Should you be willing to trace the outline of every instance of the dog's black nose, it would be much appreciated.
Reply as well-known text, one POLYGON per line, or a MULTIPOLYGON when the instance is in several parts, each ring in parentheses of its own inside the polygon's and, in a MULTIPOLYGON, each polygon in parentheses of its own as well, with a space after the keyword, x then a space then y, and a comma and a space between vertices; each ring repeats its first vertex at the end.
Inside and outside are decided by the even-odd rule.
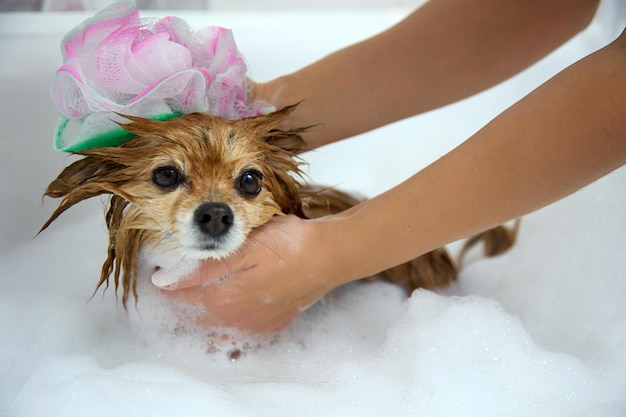
POLYGON ((234 216, 232 210, 228 205, 221 203, 204 203, 197 208, 194 214, 194 221, 202 232, 212 237, 218 237, 224 234, 228 231, 234 220, 234 216))

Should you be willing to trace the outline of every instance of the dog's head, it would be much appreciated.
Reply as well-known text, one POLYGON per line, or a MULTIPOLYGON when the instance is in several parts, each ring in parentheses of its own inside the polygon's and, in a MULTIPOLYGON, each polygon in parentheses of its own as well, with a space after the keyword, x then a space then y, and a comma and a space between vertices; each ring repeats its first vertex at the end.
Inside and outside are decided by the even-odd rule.
POLYGON ((155 245, 178 248, 186 256, 199 258, 227 256, 236 250, 244 241, 250 230, 265 223, 274 215, 284 213, 302 214, 294 173, 299 174, 299 165, 294 157, 303 144, 300 134, 304 129, 285 131, 276 129, 295 107, 290 106, 264 116, 235 120, 197 113, 165 121, 159 121, 127 116, 131 123, 121 125, 136 137, 118 147, 90 149, 79 153, 86 157, 68 166, 49 186, 44 195, 64 199, 42 230, 68 208, 84 199, 103 194, 113 195, 107 217, 110 235, 109 266, 102 271, 111 273, 114 257, 122 258, 122 267, 128 269, 135 260, 139 246, 147 241, 155 245))

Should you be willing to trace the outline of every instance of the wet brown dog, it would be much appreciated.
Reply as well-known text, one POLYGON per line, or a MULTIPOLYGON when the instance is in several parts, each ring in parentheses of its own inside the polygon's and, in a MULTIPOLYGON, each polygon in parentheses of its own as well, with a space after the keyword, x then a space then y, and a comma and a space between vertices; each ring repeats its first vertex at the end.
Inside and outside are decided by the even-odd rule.
MULTIPOLYGON (((268 115, 237 120, 196 113, 165 121, 159 121, 128 116, 130 123, 120 125, 126 130, 134 134, 134 138, 118 147, 91 149, 77 153, 85 157, 68 166, 47 188, 45 195, 63 200, 41 230, 46 229, 59 215, 78 202, 102 194, 111 195, 106 216, 109 238, 108 254, 103 266, 97 288, 107 283, 112 274, 116 290, 121 285, 124 306, 131 293, 137 300, 137 261, 141 247, 179 253, 181 257, 196 259, 225 257, 240 248, 251 230, 265 223, 275 215, 292 214, 302 217, 315 218, 344 210, 359 202, 345 193, 330 189, 314 190, 297 181, 302 175, 297 154, 303 150, 302 129, 284 131, 277 129, 296 106, 289 106, 268 115)), ((457 268, 443 247, 385 272, 383 277, 402 286, 409 292, 418 287, 431 288, 444 286, 456 278, 457 268)), ((499 242, 491 255, 507 250, 515 240, 515 233, 500 227, 469 241, 471 245, 481 240, 499 242)))

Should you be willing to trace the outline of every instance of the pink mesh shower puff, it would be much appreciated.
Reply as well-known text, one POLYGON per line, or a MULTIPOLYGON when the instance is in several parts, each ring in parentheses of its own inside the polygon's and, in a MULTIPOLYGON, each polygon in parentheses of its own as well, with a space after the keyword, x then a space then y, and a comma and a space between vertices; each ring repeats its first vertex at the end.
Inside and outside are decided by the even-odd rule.
POLYGON ((175 17, 157 18, 140 18, 134 2, 120 2, 106 8, 71 31, 64 38, 61 45, 64 62, 55 75, 51 87, 52 98, 60 116, 57 125, 54 145, 56 149, 71 152, 95 147, 116 146, 133 137, 118 126, 114 121, 125 121, 118 114, 131 115, 162 120, 193 112, 202 112, 230 118, 240 118, 258 115, 274 109, 264 103, 247 104, 247 68, 243 58, 239 53, 230 30, 219 27, 209 26, 194 32, 184 20, 175 17))

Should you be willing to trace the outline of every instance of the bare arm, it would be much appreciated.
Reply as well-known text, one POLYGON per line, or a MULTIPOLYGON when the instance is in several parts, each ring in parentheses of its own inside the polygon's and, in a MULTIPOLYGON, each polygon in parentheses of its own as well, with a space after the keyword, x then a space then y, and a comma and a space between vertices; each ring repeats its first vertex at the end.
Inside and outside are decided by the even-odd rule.
POLYGON ((250 331, 278 330, 285 326, 306 307, 337 286, 372 274, 415 257, 432 249, 540 208, 573 192, 626 163, 626 32, 617 41, 562 72, 503 113, 456 149, 393 189, 340 214, 313 221, 290 216, 278 217, 252 233, 242 253, 220 261, 207 261, 201 269, 169 294, 190 303, 202 305, 208 311, 203 323, 238 327, 250 331), (202 286, 207 280, 228 275, 222 284, 202 286))
POLYGON ((304 100, 291 120, 291 128, 322 123, 306 136, 309 147, 313 148, 454 102, 484 90, 516 74, 552 51, 588 25, 594 14, 598 0, 533 0, 513 1, 491 0, 434 0, 427 3, 395 26, 374 37, 339 51, 294 73, 258 86, 258 97, 279 107, 304 100))
POLYGON ((328 252, 337 255, 337 263, 346 267, 345 276, 362 277, 411 259, 420 254, 543 207, 577 190, 626 163, 626 34, 622 34, 616 42, 567 69, 503 113, 457 148, 402 184, 363 204, 338 216, 332 231, 324 230, 330 237, 323 238, 330 246, 328 252), (351 252, 355 244, 362 246, 356 250, 371 255, 357 259, 351 252), (345 236, 350 242, 336 241, 345 236), (366 236, 378 236, 375 241, 366 236))

